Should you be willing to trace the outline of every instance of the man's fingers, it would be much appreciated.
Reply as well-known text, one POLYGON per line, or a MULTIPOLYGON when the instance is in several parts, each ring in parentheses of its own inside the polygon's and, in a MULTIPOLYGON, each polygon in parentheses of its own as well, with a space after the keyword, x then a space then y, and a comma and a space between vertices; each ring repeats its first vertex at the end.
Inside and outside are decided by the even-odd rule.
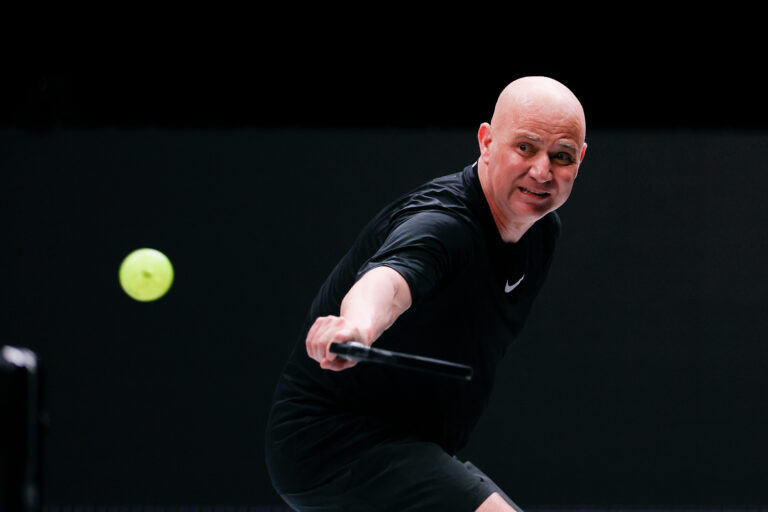
POLYGON ((344 370, 353 366, 357 363, 354 361, 347 360, 342 357, 336 357, 335 354, 329 354, 336 358, 331 360, 324 358, 320 361, 320 367, 327 370, 338 371, 344 370))
POLYGON ((357 339, 356 330, 344 318, 334 316, 318 317, 308 332, 305 342, 308 356, 319 363, 321 368, 330 370, 339 371, 354 366, 355 362, 347 360, 330 352, 330 344, 334 342, 341 343, 357 339))
POLYGON ((330 317, 320 317, 314 322, 309 331, 305 342, 308 355, 319 363, 326 355, 327 350, 326 346, 328 343, 324 341, 327 337, 327 332, 331 326, 332 321, 330 317))

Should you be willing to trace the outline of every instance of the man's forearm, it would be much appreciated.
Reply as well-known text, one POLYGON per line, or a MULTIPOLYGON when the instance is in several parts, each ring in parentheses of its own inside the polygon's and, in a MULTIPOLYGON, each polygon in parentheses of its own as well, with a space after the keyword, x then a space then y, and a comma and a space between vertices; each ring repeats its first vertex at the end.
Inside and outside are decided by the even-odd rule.
POLYGON ((411 306, 411 293, 406 281, 398 272, 391 268, 384 266, 373 269, 366 273, 350 290, 342 301, 340 315, 353 324, 358 326, 364 338, 358 341, 370 346, 383 332, 391 326, 400 315, 411 306))

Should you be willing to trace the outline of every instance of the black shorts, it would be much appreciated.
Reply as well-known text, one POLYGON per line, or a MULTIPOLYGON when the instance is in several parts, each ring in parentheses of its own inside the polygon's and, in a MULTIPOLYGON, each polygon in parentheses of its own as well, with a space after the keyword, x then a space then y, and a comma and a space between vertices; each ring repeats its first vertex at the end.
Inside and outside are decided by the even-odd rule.
POLYGON ((345 511, 364 512, 368 511, 473 512, 494 492, 498 493, 516 510, 521 511, 490 478, 469 462, 461 462, 455 457, 449 455, 436 444, 413 439, 390 440, 373 446, 340 470, 335 471, 331 479, 311 488, 287 492, 275 485, 278 492, 291 507, 298 511, 345 511))

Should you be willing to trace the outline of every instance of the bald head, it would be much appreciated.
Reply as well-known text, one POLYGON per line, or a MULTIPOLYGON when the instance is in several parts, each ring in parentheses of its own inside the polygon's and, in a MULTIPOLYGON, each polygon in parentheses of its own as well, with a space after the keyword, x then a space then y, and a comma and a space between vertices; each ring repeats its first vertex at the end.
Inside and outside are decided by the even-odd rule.
POLYGON ((579 144, 583 143, 586 135, 586 125, 584 112, 580 102, 570 89, 561 83, 551 78, 540 76, 531 76, 518 79, 512 82, 502 91, 497 100, 490 126, 513 124, 524 116, 531 115, 547 121, 556 126, 576 128, 579 135, 579 144))
POLYGON ((478 160, 478 177, 497 226, 504 240, 515 243, 537 221, 563 204, 569 197, 586 150, 585 135, 586 130, 584 113, 580 102, 568 88, 555 80, 545 77, 524 77, 509 84, 499 95, 490 124, 482 123, 478 131, 478 140, 481 154, 478 160))

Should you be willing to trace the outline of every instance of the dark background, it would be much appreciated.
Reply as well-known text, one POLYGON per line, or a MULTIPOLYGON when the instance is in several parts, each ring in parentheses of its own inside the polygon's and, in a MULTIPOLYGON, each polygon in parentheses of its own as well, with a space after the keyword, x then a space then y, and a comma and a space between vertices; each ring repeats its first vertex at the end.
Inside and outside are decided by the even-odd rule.
POLYGON ((119 66, 27 65, 5 71, 0 139, 4 231, 1 342, 33 348, 44 362, 49 427, 46 432, 44 498, 48 505, 278 505, 263 465, 262 432, 272 387, 315 290, 369 217, 391 197, 425 180, 458 169, 476 159, 476 126, 489 119, 499 89, 518 76, 541 73, 563 80, 581 99, 587 113, 589 149, 571 200, 560 210, 565 229, 550 278, 535 307, 527 329, 508 355, 489 410, 465 453, 523 506, 768 504, 766 384, 766 207, 768 146, 762 85, 750 66, 737 73, 713 72, 710 65, 657 53, 632 62, 616 58, 571 67, 500 65, 427 53, 422 58, 369 60, 364 64, 309 58, 291 63, 261 54, 241 63, 123 63, 119 66), (159 248, 173 260, 177 279, 167 296, 149 305, 132 301, 119 288, 116 269, 127 252, 143 246, 159 248))

